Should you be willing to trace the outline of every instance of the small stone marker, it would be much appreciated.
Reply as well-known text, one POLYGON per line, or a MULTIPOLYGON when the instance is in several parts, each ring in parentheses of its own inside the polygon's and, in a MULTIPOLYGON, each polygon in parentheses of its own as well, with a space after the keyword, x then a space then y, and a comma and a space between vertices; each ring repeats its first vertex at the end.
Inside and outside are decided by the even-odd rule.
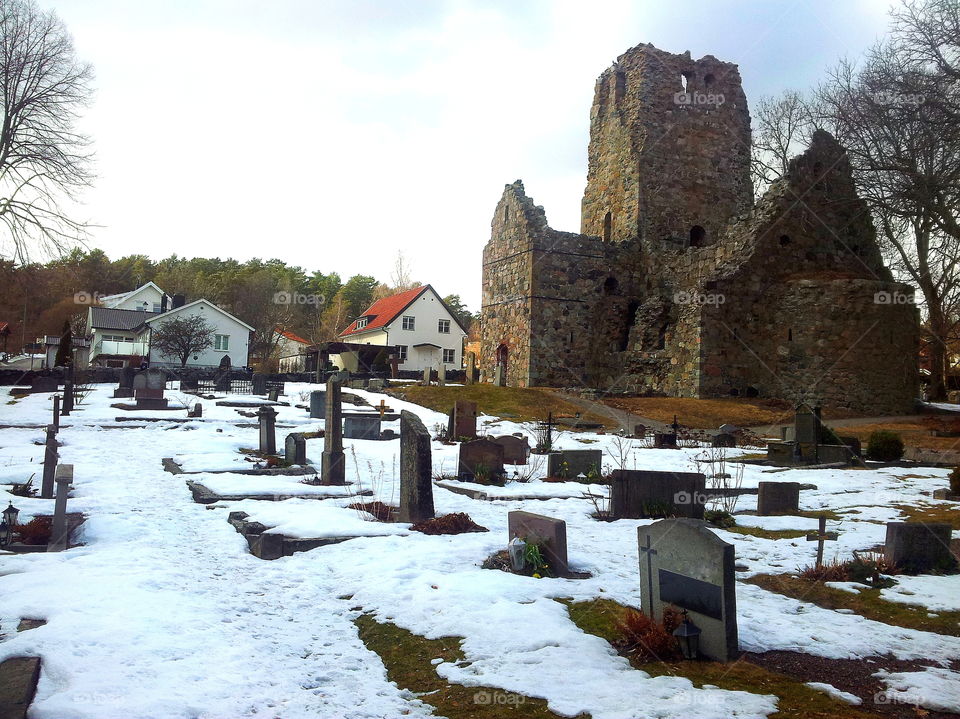
POLYGON ((512 435, 495 437, 492 441, 502 446, 504 451, 503 460, 504 464, 519 465, 526 465, 530 451, 529 443, 526 437, 519 437, 512 435))
POLYGON ((326 414, 326 392, 323 390, 315 390, 310 392, 310 418, 325 418, 326 414))
POLYGON ((506 386, 506 375, 504 366, 500 364, 495 367, 494 374, 494 379, 493 384, 496 386, 506 386))
POLYGON ((782 482, 760 481, 758 491, 757 514, 761 516, 766 516, 790 514, 796 514, 799 510, 799 504, 800 482, 782 482))
POLYGON ((349 415, 344 418, 343 434, 343 438, 350 439, 379 440, 381 431, 381 421, 379 415, 362 416, 364 415, 349 415))
POLYGON ((275 387, 268 390, 267 393, 268 400, 272 402, 278 402, 279 400, 280 390, 275 387))
POLYGON ((477 410, 477 403, 465 400, 457 400, 449 416, 448 423, 448 439, 454 441, 458 441, 462 438, 468 438, 472 439, 476 438, 477 410))
POLYGON ((471 385, 475 383, 476 367, 476 356, 474 352, 468 352, 466 360, 466 375, 465 382, 467 385, 471 385))
MULTIPOLYGON (((383 390, 385 384, 383 378, 371 378, 368 383, 367 388, 370 391, 379 391, 383 390)), ((383 401, 381 399, 381 404, 383 401)))
POLYGON ((712 437, 712 447, 717 448, 736 448, 736 437, 732 434, 720 432, 712 437))
POLYGON ((602 470, 603 450, 562 450, 548 455, 547 476, 560 478, 573 479, 582 474, 587 477, 600 479, 602 470))
POLYGON ((423 369, 422 383, 421 381, 422 386, 429 386, 431 382, 431 369, 428 367, 423 369))
POLYGON ((61 399, 59 395, 54 395, 53 400, 53 425, 56 430, 59 430, 60 422, 60 405, 61 399))
POLYGON ((902 522, 890 522, 886 524, 885 561, 910 574, 922 573, 934 570, 943 571, 950 569, 956 564, 950 549, 952 528, 950 524, 942 523, 902 522))
POLYGON ((802 404, 796 408, 794 436, 795 441, 804 444, 815 444, 818 440, 820 420, 819 412, 819 408, 811 408, 804 404, 802 404))
POLYGON ((58 381, 55 376, 39 375, 33 378, 31 382, 31 392, 35 393, 46 392, 58 392, 58 381))
POLYGON ((69 415, 74 409, 75 396, 74 395, 74 381, 73 366, 68 364, 67 373, 64 382, 64 388, 62 410, 62 414, 69 415))
POLYGON ((567 552, 566 523, 562 520, 523 511, 510 511, 508 515, 508 541, 516 537, 521 537, 528 544, 534 543, 540 545, 542 555, 552 571, 559 577, 564 577, 570 574, 568 565, 567 552))
POLYGON ((660 449, 667 448, 674 449, 678 447, 677 438, 677 433, 664 433, 656 432, 654 435, 654 448, 660 449))
POLYGON ((276 412, 271 406, 264 406, 259 408, 257 413, 259 426, 259 451, 264 454, 271 455, 276 454, 276 436, 275 432, 276 412))
POLYGON ((334 376, 327 381, 326 398, 326 409, 324 443, 321 465, 321 477, 324 484, 337 485, 345 485, 345 461, 342 442, 341 395, 341 384, 334 376))
POLYGON ((202 403, 195 403, 193 409, 188 411, 188 417, 193 418, 202 418, 202 403))
POLYGON ((491 440, 483 438, 461 443, 459 453, 458 478, 467 481, 475 481, 479 478, 485 481, 498 480, 503 474, 503 447, 491 440))
POLYGON ((437 368, 438 386, 445 386, 446 382, 446 369, 441 365, 437 368))
POLYGON ((48 425, 46 432, 43 471, 41 489, 41 498, 46 499, 52 499, 54 496, 54 487, 58 458, 56 433, 57 435, 57 431, 55 425, 48 425))
POLYGON ((660 515, 673 515, 702 520, 707 499, 705 491, 705 475, 701 473, 652 471, 646 470, 615 470, 611 475, 611 491, 610 512, 613 519, 630 518, 643 518, 660 515))
POLYGON ((737 658, 739 649, 736 613, 735 572, 735 547, 719 538, 700 521, 688 519, 664 519, 647 526, 638 527, 638 534, 642 608, 645 614, 658 622, 662 621, 664 606, 673 605, 688 612, 688 618, 701 629, 698 652, 709 659, 724 662, 737 658))
POLYGON ((400 418, 400 503, 398 521, 415 523, 434 517, 435 513, 432 490, 432 459, 431 438, 429 433, 418 416, 410 411, 402 410, 400 418))
POLYGON ((287 462, 293 465, 307 465, 306 448, 306 439, 302 433, 289 433, 285 440, 285 458, 287 462))
POLYGON ((68 532, 66 520, 66 511, 69 488, 73 478, 73 464, 64 464, 57 467, 56 476, 56 498, 50 538, 47 549, 48 552, 55 551, 61 551, 67 548, 68 538, 68 532))
POLYGON ((836 531, 826 532, 826 516, 821 516, 818 520, 818 531, 815 533, 811 533, 806 536, 807 541, 818 541, 816 562, 815 566, 821 566, 822 564, 824 549, 824 541, 836 541, 839 535, 836 531))

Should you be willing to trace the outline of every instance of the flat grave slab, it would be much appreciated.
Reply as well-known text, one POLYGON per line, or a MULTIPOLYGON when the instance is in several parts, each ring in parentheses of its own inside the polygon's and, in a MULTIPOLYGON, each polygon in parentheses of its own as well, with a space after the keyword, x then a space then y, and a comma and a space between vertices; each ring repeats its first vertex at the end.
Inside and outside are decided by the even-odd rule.
POLYGON ((290 499, 314 499, 345 498, 357 495, 371 495, 372 491, 357 492, 346 485, 332 486, 303 484, 294 481, 280 482, 272 478, 254 479, 244 475, 225 476, 219 475, 215 477, 205 477, 199 480, 187 480, 187 485, 196 503, 209 504, 224 501, 235 501, 252 500, 274 502, 290 499))
POLYGON ((606 495, 608 489, 605 485, 574 482, 553 483, 509 482, 504 486, 485 485, 471 482, 439 480, 435 482, 435 486, 479 500, 517 500, 582 499, 586 492, 606 495))

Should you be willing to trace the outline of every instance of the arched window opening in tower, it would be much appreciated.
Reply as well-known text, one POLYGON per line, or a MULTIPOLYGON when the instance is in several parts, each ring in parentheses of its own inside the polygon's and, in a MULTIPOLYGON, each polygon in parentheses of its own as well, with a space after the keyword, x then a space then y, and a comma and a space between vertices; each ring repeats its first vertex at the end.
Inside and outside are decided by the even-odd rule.
POLYGON ((612 226, 612 215, 609 211, 604 215, 603 226, 603 242, 611 242, 612 226))
POLYGON ((698 225, 695 225, 691 227, 689 234, 689 247, 703 247, 705 242, 706 232, 702 226, 698 225))

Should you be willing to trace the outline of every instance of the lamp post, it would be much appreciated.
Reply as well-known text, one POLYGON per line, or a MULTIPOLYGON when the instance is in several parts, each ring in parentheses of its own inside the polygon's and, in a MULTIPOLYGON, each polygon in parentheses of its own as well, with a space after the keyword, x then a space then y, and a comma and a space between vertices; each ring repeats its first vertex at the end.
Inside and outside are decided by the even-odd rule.
POLYGON ((688 660, 697 658, 698 653, 699 637, 701 633, 701 629, 695 625, 688 619, 686 610, 682 610, 683 620, 681 624, 673 631, 673 635, 677 638, 683 657, 688 660))
POLYGON ((20 510, 14 507, 11 502, 8 507, 2 513, 2 520, 0 520, 0 545, 6 546, 11 543, 14 529, 17 524, 17 520, 20 510))

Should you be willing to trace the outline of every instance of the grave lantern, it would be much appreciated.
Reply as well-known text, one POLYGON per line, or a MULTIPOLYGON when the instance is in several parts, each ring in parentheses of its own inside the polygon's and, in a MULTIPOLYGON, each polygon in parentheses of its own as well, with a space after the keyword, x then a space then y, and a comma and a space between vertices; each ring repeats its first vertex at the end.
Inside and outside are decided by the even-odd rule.
POLYGON ((14 507, 11 502, 6 510, 2 511, 2 520, 0 520, 0 544, 4 545, 8 545, 12 539, 14 529, 17 524, 18 515, 20 510, 14 507))
POLYGON ((515 537, 508 543, 508 549, 510 557, 511 567, 514 571, 522 571, 526 565, 525 558, 526 542, 519 537, 515 537))
POLYGON ((682 654, 685 659, 696 659, 698 654, 699 637, 701 633, 701 629, 692 623, 687 617, 687 611, 683 610, 683 622, 673 631, 673 635, 677 638, 682 654))

